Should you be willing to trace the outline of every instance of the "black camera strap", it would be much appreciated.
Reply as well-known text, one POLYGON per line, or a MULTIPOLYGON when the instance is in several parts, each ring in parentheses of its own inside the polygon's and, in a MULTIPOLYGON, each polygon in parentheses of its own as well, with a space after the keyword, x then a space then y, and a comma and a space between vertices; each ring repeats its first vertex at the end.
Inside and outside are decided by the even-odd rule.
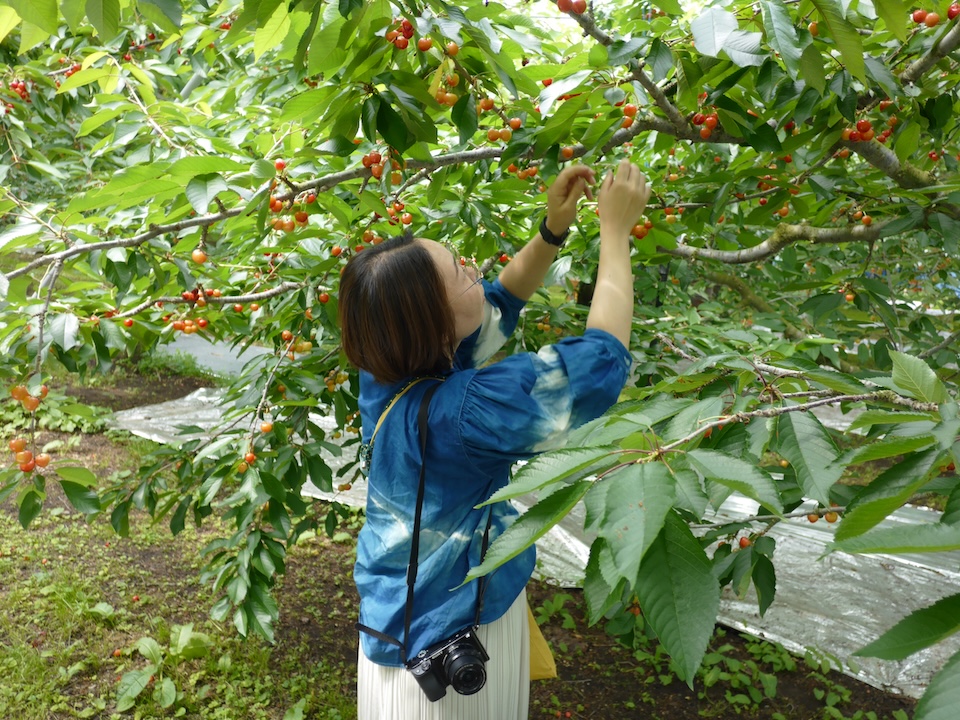
MULTIPOLYGON (((403 665, 407 664, 407 649, 409 641, 409 635, 413 612, 414 588, 417 576, 421 520, 425 489, 425 466, 427 433, 428 427, 427 422, 429 405, 433 395, 439 387, 439 383, 428 388, 423 395, 418 412, 418 427, 420 438, 421 464, 411 543, 411 551, 407 571, 407 594, 405 608, 403 642, 360 623, 355 624, 358 629, 382 641, 399 646, 403 665)), ((479 626, 488 576, 484 576, 478 580, 478 595, 474 626, 479 626)), ((481 560, 485 555, 489 541, 489 536, 492 520, 492 506, 488 514, 481 547, 481 560)))

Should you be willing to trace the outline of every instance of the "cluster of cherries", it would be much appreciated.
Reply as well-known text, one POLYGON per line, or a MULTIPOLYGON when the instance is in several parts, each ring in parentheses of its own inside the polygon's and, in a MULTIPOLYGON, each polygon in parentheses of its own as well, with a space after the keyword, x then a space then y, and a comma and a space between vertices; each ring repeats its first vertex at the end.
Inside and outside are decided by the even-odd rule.
MULTIPOLYGON (((27 103, 31 103, 32 101, 28 87, 24 81, 15 79, 10 82, 8 86, 11 91, 20 97, 21 100, 27 103)), ((3 113, 11 111, 15 107, 13 103, 5 100, 3 103, 3 113)))
POLYGON ((25 385, 15 385, 10 390, 11 397, 20 402, 24 410, 31 413, 35 411, 39 406, 42 399, 47 397, 48 391, 48 387, 41 384, 39 396, 32 396, 25 385))
MULTIPOLYGON (((398 50, 404 50, 409 46, 409 42, 412 38, 414 34, 414 28, 411 22, 407 18, 395 20, 395 27, 388 29, 385 34, 385 39, 393 44, 398 50)), ((422 38, 418 43, 418 48, 422 51, 428 50, 432 45, 428 38, 422 38), (424 47, 420 46, 425 43, 430 43, 424 47)))
MULTIPOLYGON (((306 226, 310 214, 302 207, 293 213, 292 217, 276 218, 272 221, 271 225, 274 230, 286 232, 292 232, 298 227, 306 226)), ((292 202, 282 200, 271 194, 269 201, 269 207, 271 211, 278 214, 292 206, 292 202)), ((301 196, 301 202, 309 205, 316 202, 316 195, 312 191, 301 196)), ((274 164, 278 173, 283 174, 287 166, 285 160, 277 159, 274 164)), ((276 181, 273 181, 272 189, 276 188, 276 181)))
POLYGON ((35 456, 30 450, 27 450, 27 441, 23 438, 16 438, 9 441, 8 447, 13 454, 14 452, 14 458, 21 471, 25 473, 31 473, 37 467, 44 468, 49 464, 52 458, 48 453, 40 453, 35 456))
MULTIPOLYGON (((928 12, 923 9, 918 9, 913 12, 911 16, 914 22, 932 28, 938 25, 941 18, 939 14, 935 12, 928 12)), ((960 3, 954 3, 949 6, 947 14, 948 20, 954 20, 960 13, 960 3)))
POLYGON ((714 112, 707 114, 700 112, 696 112, 691 119, 693 125, 700 127, 700 135, 702 139, 706 140, 710 138, 714 129, 719 125, 719 118, 718 114, 714 112))
POLYGON ((569 13, 582 14, 587 10, 587 4, 586 0, 557 0, 557 6, 560 11, 569 13))

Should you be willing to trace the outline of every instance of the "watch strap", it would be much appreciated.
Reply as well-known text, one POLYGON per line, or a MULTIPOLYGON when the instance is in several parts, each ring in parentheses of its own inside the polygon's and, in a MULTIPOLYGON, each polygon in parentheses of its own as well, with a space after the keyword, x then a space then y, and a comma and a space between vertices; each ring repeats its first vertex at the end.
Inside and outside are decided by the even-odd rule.
POLYGON ((570 232, 569 227, 565 232, 558 236, 551 232, 547 226, 545 216, 540 223, 539 232, 542 239, 549 244, 558 247, 562 247, 570 232))

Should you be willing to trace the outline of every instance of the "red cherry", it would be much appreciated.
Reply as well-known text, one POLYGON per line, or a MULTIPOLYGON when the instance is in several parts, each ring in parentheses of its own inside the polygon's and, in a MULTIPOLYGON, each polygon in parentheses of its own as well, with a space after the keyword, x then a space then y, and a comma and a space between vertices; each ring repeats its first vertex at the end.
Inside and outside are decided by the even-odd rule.
POLYGON ((128 327, 128 328, 133 326, 134 325, 134 321, 132 318, 128 318, 123 321, 124 326, 128 327))
POLYGON ((935 13, 928 13, 924 20, 924 24, 928 27, 932 28, 939 24, 940 18, 939 14, 935 13))
POLYGON ((872 123, 866 119, 862 119, 856 122, 856 126, 857 130, 862 134, 872 129, 872 123))
POLYGON ((417 45, 418 49, 422 52, 426 52, 432 48, 432 40, 429 38, 419 38, 417 45))
POLYGON ((752 545, 752 541, 748 537, 744 536, 739 539, 739 544, 740 548, 744 549, 752 545))
POLYGON ((960 4, 956 3, 952 3, 949 8, 947 14, 948 19, 952 21, 953 20, 960 15, 960 4))
POLYGON ((912 14, 912 18, 915 23, 919 24, 924 22, 927 16, 927 12, 922 9, 916 9, 912 14))
POLYGON ((330 297, 328 293, 324 292, 323 292, 319 294, 318 299, 319 300, 321 304, 325 304, 329 302, 330 297))
POLYGON ((573 13, 578 15, 582 14, 586 11, 587 7, 586 0, 573 0, 572 5, 572 9, 573 13))
POLYGON ((557 8, 562 12, 570 12, 572 9, 572 0, 557 0, 557 8))
POLYGON ((286 164, 284 160, 280 159, 278 159, 275 163, 275 168, 278 172, 282 172, 286 168, 286 164))

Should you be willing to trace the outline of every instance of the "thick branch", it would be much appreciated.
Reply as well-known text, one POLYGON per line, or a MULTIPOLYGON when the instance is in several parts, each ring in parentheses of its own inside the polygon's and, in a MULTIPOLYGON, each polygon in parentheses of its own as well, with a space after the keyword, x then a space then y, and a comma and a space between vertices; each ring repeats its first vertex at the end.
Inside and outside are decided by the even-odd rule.
POLYGON ((729 264, 744 264, 759 261, 777 254, 785 247, 792 244, 805 241, 815 244, 836 244, 854 242, 874 241, 884 236, 883 229, 893 221, 888 221, 884 223, 878 222, 868 226, 858 225, 836 228, 820 228, 807 225, 780 224, 768 239, 753 247, 734 251, 727 251, 681 245, 671 249, 658 247, 659 252, 689 259, 704 259, 717 261, 729 264))
POLYGON ((639 81, 644 88, 653 98, 658 107, 665 113, 672 124, 681 134, 691 132, 691 127, 684 116, 676 106, 670 101, 660 88, 644 71, 642 66, 638 66, 632 73, 632 77, 639 81))
POLYGON ((954 23, 953 27, 933 44, 929 52, 912 63, 898 76, 900 80, 904 85, 915 83, 940 60, 955 50, 960 46, 960 23, 954 23))
POLYGON ((937 181, 933 174, 908 164, 902 164, 894 152, 875 140, 870 141, 850 142, 843 144, 857 153, 868 162, 893 180, 901 187, 911 189, 921 188, 934 185, 937 181))

